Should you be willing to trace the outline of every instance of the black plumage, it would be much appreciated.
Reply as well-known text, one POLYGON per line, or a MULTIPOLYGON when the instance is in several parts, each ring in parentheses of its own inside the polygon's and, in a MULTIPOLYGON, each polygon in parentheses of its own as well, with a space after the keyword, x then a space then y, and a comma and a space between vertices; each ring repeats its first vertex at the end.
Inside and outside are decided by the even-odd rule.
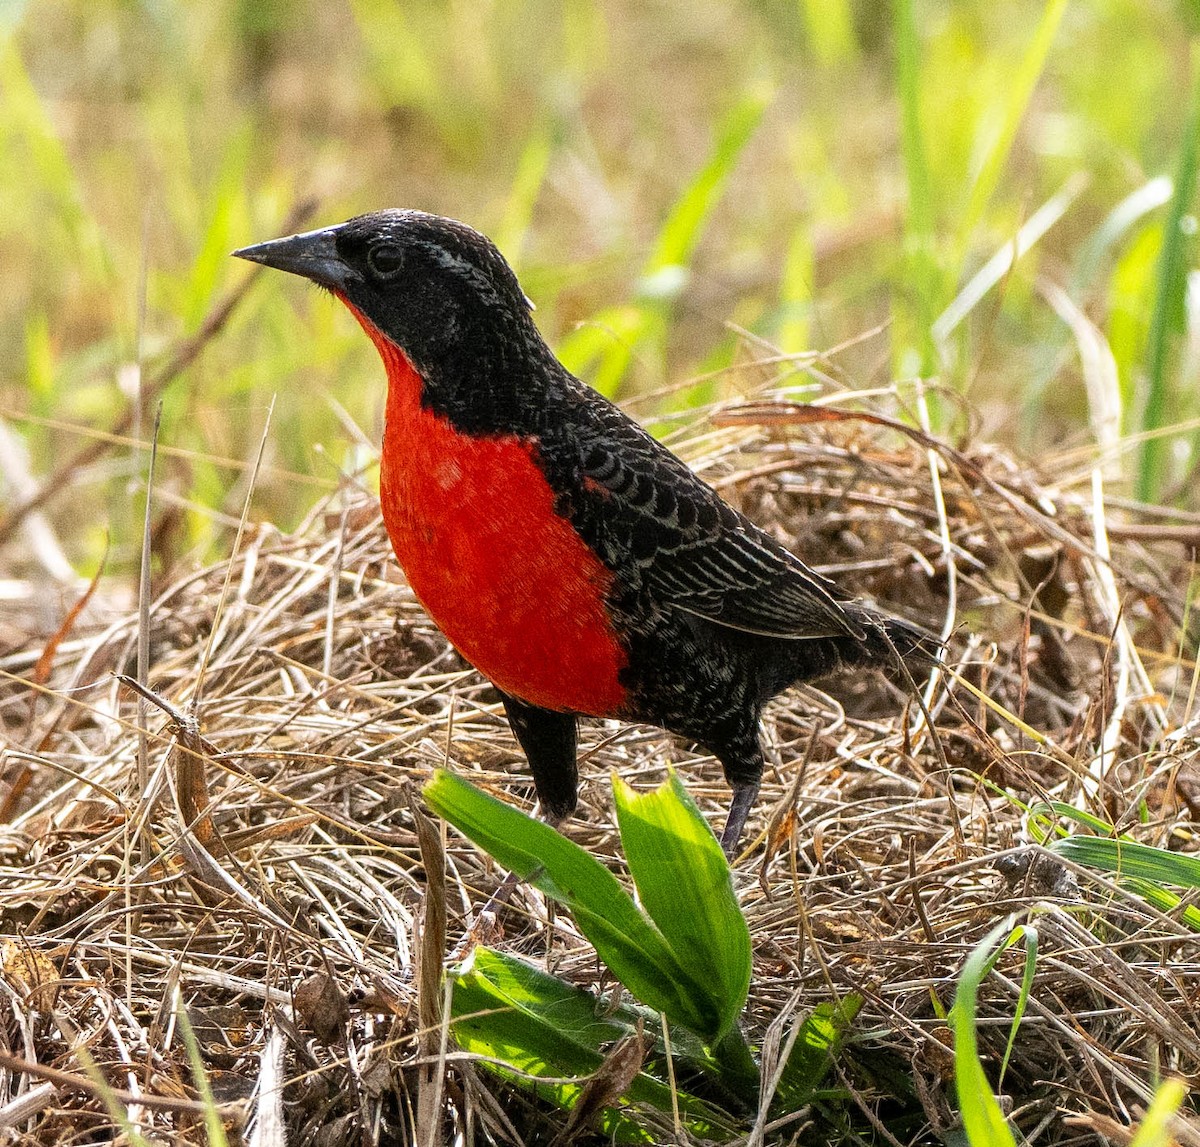
MULTIPOLYGON (((311 278, 345 299, 404 352, 421 376, 421 404, 468 437, 508 437, 528 444, 553 494, 554 509, 612 575, 603 606, 626 661, 619 678, 626 699, 616 711, 586 714, 654 724, 697 742, 719 758, 735 793, 721 843, 730 851, 737 843, 764 769, 758 729, 763 705, 790 685, 853 668, 923 671, 935 656, 936 642, 922 630, 851 599, 727 504, 689 468, 614 405, 566 371, 540 336, 516 277, 491 242, 463 224, 418 212, 385 210, 342 225, 246 249, 240 255, 311 278)), ((505 696, 505 712, 528 758, 543 810, 555 823, 570 814, 576 803, 576 713, 533 705, 517 696, 505 696)), ((503 515, 507 491, 496 490, 496 513, 503 515)))

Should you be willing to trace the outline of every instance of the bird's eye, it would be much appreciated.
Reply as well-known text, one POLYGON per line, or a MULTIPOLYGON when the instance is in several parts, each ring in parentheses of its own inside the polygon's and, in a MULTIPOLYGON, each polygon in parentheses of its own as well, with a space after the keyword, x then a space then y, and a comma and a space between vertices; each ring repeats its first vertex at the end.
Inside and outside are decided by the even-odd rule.
POLYGON ((372 272, 380 278, 387 279, 395 276, 400 270, 403 264, 403 250, 396 244, 382 244, 370 250, 367 257, 368 264, 372 272))

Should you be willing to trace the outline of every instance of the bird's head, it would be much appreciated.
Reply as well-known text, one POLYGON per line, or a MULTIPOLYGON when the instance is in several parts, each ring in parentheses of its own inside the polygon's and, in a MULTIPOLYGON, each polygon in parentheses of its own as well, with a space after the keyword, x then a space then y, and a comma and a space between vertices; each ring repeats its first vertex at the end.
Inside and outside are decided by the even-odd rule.
POLYGON ((510 350, 541 342, 528 313, 532 307, 507 262, 490 240, 464 223, 414 210, 390 209, 360 216, 341 224, 251 246, 233 252, 236 256, 301 276, 336 294, 396 345, 429 378, 445 372, 463 357, 508 359, 510 350))

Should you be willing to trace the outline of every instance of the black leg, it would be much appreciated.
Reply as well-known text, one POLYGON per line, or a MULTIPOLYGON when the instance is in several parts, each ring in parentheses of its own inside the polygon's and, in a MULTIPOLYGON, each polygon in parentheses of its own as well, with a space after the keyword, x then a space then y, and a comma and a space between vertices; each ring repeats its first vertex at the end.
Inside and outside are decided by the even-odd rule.
POLYGON ((506 714, 512 730, 527 757, 544 818, 555 827, 574 811, 577 802, 576 715, 536 707, 502 693, 506 714))
POLYGON ((732 789, 730 808, 720 842, 727 857, 731 858, 735 855, 746 821, 758 794, 764 766, 762 751, 755 730, 752 734, 738 738, 737 743, 712 748, 722 764, 726 778, 732 789))
POLYGON ((720 843, 727 857, 732 859, 736 852, 745 823, 759 792, 759 782, 741 784, 733 783, 733 793, 725 826, 721 836, 720 843))

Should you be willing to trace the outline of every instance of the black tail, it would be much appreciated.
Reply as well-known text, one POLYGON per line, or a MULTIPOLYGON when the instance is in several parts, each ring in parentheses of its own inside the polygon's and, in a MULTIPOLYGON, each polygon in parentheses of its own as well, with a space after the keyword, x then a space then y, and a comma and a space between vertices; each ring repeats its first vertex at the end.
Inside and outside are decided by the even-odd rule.
POLYGON ((927 675, 937 659, 942 643, 935 635, 909 622, 881 614, 864 606, 851 606, 848 611, 864 633, 862 637, 848 636, 790 640, 785 681, 774 679, 779 688, 858 669, 878 669, 899 683, 907 685, 908 674, 918 682, 927 675))
POLYGON ((891 674, 904 675, 898 671, 902 663, 915 679, 926 675, 936 662, 944 643, 934 634, 909 622, 893 617, 887 617, 863 610, 862 624, 867 633, 867 639, 859 645, 864 650, 865 658, 856 664, 876 666, 891 674))

